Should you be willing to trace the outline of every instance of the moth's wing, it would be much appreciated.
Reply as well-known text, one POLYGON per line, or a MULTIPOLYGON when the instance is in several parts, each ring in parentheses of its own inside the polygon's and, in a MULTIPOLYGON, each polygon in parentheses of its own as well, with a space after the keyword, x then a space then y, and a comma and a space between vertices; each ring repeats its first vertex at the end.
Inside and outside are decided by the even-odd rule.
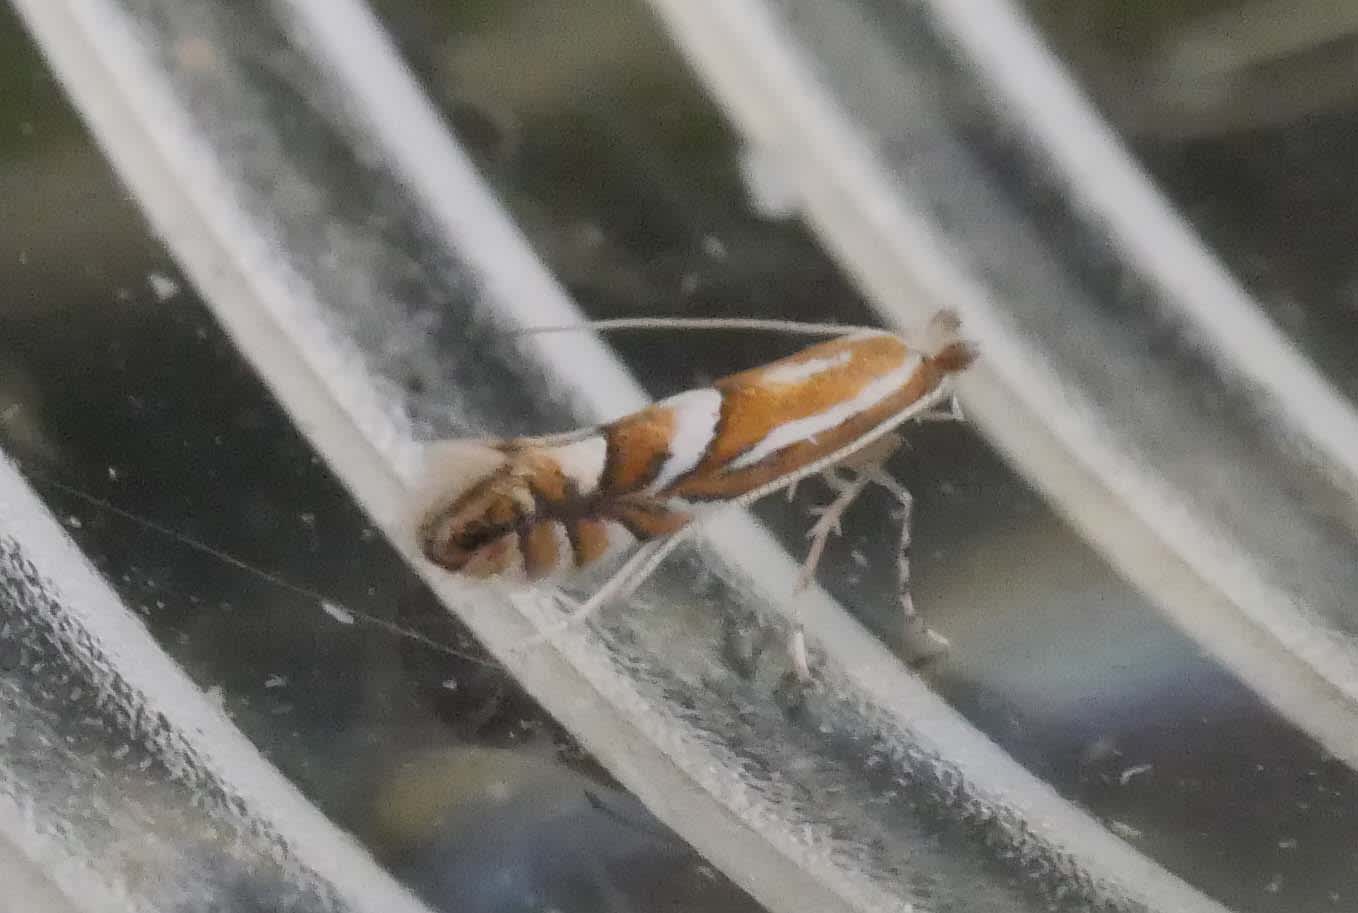
POLYGON ((601 517, 620 524, 636 539, 642 541, 666 537, 680 531, 690 524, 694 518, 692 507, 687 505, 681 506, 672 501, 638 493, 616 497, 601 505, 599 511, 601 517))

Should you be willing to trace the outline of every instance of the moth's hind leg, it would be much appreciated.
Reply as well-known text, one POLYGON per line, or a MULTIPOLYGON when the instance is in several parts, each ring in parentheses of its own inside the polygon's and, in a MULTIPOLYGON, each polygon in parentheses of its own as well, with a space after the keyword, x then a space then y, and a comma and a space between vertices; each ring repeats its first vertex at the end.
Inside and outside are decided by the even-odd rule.
MULTIPOLYGON (((887 491, 900 504, 895 516, 900 523, 897 557, 898 597, 901 606, 903 642, 909 661, 914 665, 935 658, 948 651, 948 641, 928 627, 916 610, 911 587, 911 558, 913 498, 905 487, 885 470, 885 462, 904 442, 900 436, 891 434, 852 457, 843 467, 854 475, 846 481, 834 468, 824 474, 827 482, 838 493, 832 502, 814 511, 817 518, 807 535, 812 541, 798 578, 796 592, 803 590, 812 580, 830 535, 839 532, 841 517, 867 486, 875 484, 887 491)), ((803 683, 810 679, 804 634, 800 625, 796 625, 788 648, 794 673, 803 683)), ((952 409, 940 414, 942 418, 956 420, 957 414, 952 409)))
MULTIPOLYGON (((825 481, 838 494, 829 504, 811 510, 817 519, 807 533, 811 543, 795 583, 793 593, 794 597, 807 588, 812 581, 830 535, 841 533, 841 519, 844 513, 871 480, 861 474, 850 480, 843 479, 834 467, 821 474, 825 481)), ((793 627, 788 647, 793 674, 803 684, 812 679, 806 648, 804 630, 798 621, 793 627)))
POLYGON ((917 611, 914 603, 911 582, 911 557, 913 498, 905 487, 879 465, 863 470, 864 477, 886 490, 897 500, 899 507, 895 515, 900 524, 897 558, 898 582, 898 598, 903 612, 903 642, 912 665, 922 663, 946 653, 950 645, 946 638, 929 628, 917 611))
MULTIPOLYGON (((843 515, 867 486, 877 481, 873 473, 884 473, 881 466, 903 444, 903 439, 897 434, 887 434, 872 444, 848 458, 841 466, 853 475, 847 480, 839 472, 840 466, 829 468, 821 475, 837 496, 828 504, 811 510, 817 519, 807 533, 811 543, 794 588, 794 595, 803 591, 812 581, 830 535, 841 533, 841 520, 843 515)), ((802 683, 810 682, 811 677, 803 627, 797 622, 790 637, 789 652, 793 675, 802 683)))

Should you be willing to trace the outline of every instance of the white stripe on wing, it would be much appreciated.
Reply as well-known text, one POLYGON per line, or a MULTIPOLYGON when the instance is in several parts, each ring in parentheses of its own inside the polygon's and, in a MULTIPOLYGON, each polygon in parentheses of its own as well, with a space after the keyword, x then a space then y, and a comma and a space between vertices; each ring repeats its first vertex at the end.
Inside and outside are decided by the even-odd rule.
POLYGON ((669 445, 669 453, 656 476, 646 490, 651 493, 662 490, 675 479, 695 468, 707 452, 714 438, 721 411, 722 395, 709 387, 685 392, 663 400, 659 405, 670 410, 674 417, 674 429, 669 445))
POLYGON ((820 413, 784 423, 776 427, 764 438, 731 462, 730 469, 737 470, 756 464, 772 454, 794 444, 813 440, 815 435, 834 428, 870 409, 904 386, 922 365, 921 355, 911 352, 898 368, 871 381, 854 396, 820 413))

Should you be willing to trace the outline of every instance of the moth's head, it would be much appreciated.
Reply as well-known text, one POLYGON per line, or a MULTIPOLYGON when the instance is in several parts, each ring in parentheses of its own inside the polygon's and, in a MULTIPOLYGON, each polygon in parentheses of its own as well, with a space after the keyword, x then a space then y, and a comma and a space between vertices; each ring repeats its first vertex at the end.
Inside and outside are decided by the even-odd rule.
POLYGON ((961 372, 970 366, 979 355, 973 343, 962 338, 960 320, 954 311, 942 310, 934 315, 925 328, 922 348, 934 369, 945 375, 961 372))
POLYGON ((416 535, 421 551, 431 561, 448 570, 481 579, 514 570, 519 558, 518 533, 535 509, 535 500, 527 478, 512 456, 492 444, 473 441, 448 441, 429 446, 425 459, 425 477, 418 496, 420 514, 416 535))

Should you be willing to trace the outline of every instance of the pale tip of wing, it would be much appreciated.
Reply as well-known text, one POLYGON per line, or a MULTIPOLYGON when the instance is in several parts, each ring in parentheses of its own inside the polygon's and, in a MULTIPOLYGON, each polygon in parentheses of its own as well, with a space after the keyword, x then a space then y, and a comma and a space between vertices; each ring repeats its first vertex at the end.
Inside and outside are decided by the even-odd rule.
POLYGON ((696 467, 711 446, 721 414, 722 396, 716 389, 702 388, 684 392, 663 400, 659 405, 670 410, 674 419, 674 428, 669 445, 669 454, 655 477, 647 487, 650 492, 661 491, 677 478, 696 467))

